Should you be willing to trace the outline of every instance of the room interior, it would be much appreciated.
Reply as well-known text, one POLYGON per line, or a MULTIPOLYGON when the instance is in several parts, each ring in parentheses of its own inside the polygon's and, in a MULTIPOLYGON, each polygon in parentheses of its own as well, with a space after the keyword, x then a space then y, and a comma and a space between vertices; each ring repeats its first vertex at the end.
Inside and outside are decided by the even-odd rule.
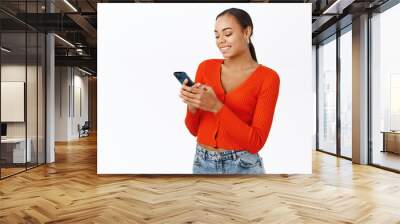
POLYGON ((246 3, 308 3, 312 5, 312 29, 314 116, 315 126, 313 140, 312 156, 313 175, 291 175, 281 174, 258 177, 251 176, 163 175, 97 175, 97 3, 138 3, 155 4, 175 1, 139 0, 84 0, 37 0, 33 1, 1 0, 0 5, 0 110, 1 132, 0 157, 0 223, 53 223, 62 222, 77 223, 84 222, 107 223, 119 222, 140 223, 368 223, 399 223, 400 193, 400 68, 398 61, 400 49, 398 26, 400 19, 400 5, 398 0, 296 0, 236 1, 246 3), (88 125, 88 137, 81 136, 86 121, 88 125))

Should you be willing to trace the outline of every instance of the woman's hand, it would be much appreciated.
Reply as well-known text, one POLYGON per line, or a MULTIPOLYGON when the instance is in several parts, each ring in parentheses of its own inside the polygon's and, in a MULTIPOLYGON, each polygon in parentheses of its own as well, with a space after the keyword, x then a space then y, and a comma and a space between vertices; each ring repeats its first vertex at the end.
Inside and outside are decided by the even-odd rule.
POLYGON ((187 80, 185 80, 182 86, 181 92, 180 96, 183 100, 188 106, 189 110, 200 109, 207 111, 216 113, 217 112, 222 108, 223 104, 220 102, 212 88, 212 87, 198 83, 197 83, 191 87, 186 86, 187 80))
MULTIPOLYGON (((189 80, 185 79, 182 85, 180 93, 180 97, 183 99, 182 95, 186 93, 199 93, 200 91, 199 87, 200 87, 201 84, 199 83, 197 83, 191 87, 187 86, 188 81, 189 80)), ((183 101, 188 105, 188 108, 191 113, 195 113, 197 112, 197 108, 194 105, 187 102, 186 103, 184 99, 183 101)))

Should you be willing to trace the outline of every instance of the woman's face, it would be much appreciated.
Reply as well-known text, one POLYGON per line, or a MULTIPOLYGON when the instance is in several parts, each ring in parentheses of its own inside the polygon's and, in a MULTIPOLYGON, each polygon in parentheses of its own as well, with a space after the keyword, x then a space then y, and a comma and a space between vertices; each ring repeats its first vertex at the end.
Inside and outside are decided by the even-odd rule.
POLYGON ((247 41, 250 35, 251 28, 249 27, 244 31, 233 15, 226 14, 217 18, 215 25, 215 32, 216 44, 219 49, 225 58, 231 58, 243 53, 248 49, 248 43, 247 41))

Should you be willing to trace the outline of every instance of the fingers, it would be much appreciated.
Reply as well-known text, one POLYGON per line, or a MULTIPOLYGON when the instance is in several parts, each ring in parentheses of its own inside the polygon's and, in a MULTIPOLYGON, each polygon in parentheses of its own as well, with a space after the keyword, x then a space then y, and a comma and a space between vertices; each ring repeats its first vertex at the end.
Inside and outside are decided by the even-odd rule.
POLYGON ((181 90, 182 89, 186 91, 191 92, 192 91, 192 87, 187 86, 188 80, 189 79, 185 79, 182 84, 181 90))
MULTIPOLYGON (((201 100, 200 101, 202 93, 193 93, 194 90, 191 91, 193 92, 188 91, 188 89, 186 88, 182 88, 182 89, 179 96, 183 99, 184 102, 188 104, 192 104, 196 105, 200 104, 201 100)), ((194 89, 196 89, 195 87, 194 89)), ((190 90, 190 87, 189 88, 190 90)))
POLYGON ((200 100, 192 99, 188 98, 183 96, 182 98, 184 103, 186 103, 188 105, 192 106, 196 108, 199 108, 201 103, 200 100))
POLYGON ((205 85, 200 83, 195 83, 192 87, 192 91, 190 92, 195 93, 202 93, 206 90, 203 88, 205 85))
POLYGON ((197 88, 196 89, 197 92, 210 90, 211 89, 212 91, 212 87, 208 86, 204 84, 198 83, 197 83, 194 85, 192 86, 197 88))
POLYGON ((178 96, 184 100, 186 100, 192 102, 198 102, 202 101, 199 99, 201 99, 201 95, 197 94, 193 94, 188 92, 182 91, 180 95, 178 96))
POLYGON ((191 87, 190 87, 186 85, 188 81, 186 78, 183 82, 181 89, 185 90, 189 92, 191 92, 191 87))
MULTIPOLYGON (((181 90, 183 90, 187 92, 196 93, 201 93, 202 91, 202 87, 201 89, 202 84, 200 83, 196 83, 191 87, 184 85, 183 84, 181 90)), ((185 84, 185 81, 184 82, 185 84)))
POLYGON ((199 87, 203 84, 200 83, 196 83, 192 86, 198 88, 199 87))
POLYGON ((191 98, 200 99, 202 94, 201 92, 199 93, 192 93, 195 91, 190 92, 183 90, 185 91, 181 91, 181 95, 183 95, 189 98, 191 98))
POLYGON ((196 83, 191 87, 190 87, 186 85, 188 81, 189 80, 185 79, 182 85, 181 91, 179 95, 183 102, 188 105, 197 108, 201 108, 206 109, 202 104, 202 96, 209 88, 213 89, 212 88, 207 86, 200 83, 196 83))
POLYGON ((182 101, 189 106, 193 107, 194 108, 199 109, 200 108, 198 104, 194 103, 184 100, 182 101))

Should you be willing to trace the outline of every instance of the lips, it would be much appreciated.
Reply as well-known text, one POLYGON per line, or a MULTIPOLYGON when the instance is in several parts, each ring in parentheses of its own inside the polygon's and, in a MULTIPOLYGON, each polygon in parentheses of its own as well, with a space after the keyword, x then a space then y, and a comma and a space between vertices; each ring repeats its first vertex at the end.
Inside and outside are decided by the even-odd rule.
POLYGON ((232 46, 223 46, 219 48, 221 49, 220 50, 224 52, 229 50, 231 47, 232 46))

